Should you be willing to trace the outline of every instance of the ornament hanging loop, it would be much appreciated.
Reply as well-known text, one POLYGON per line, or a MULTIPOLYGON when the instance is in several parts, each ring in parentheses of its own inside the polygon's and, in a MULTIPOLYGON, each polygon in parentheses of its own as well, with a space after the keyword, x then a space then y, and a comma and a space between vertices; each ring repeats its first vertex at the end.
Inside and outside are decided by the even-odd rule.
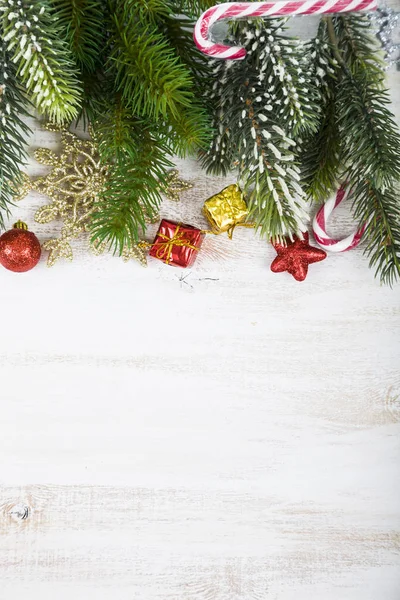
POLYGON ((234 60, 245 59, 246 51, 242 46, 230 46, 219 43, 214 43, 210 38, 211 27, 218 21, 229 19, 242 19, 260 17, 280 17, 311 14, 323 14, 347 12, 374 11, 377 7, 377 0, 293 0, 289 1, 279 0, 267 2, 239 2, 225 3, 211 7, 203 13, 197 22, 194 31, 194 41, 200 51, 214 58, 234 60))

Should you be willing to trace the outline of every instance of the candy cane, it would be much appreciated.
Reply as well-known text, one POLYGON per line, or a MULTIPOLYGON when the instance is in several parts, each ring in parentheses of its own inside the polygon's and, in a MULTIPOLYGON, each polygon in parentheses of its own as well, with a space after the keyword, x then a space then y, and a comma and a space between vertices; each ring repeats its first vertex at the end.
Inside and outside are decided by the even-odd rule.
POLYGON ((236 19, 253 17, 284 16, 304 14, 338 13, 354 11, 371 11, 377 9, 377 0, 293 0, 289 1, 279 0, 267 2, 239 2, 225 3, 212 7, 203 13, 197 22, 194 31, 194 40, 200 51, 215 58, 235 60, 242 59, 246 56, 246 50, 239 46, 228 46, 210 41, 209 32, 212 26, 218 21, 225 19, 236 19))
POLYGON ((332 239, 326 232, 326 225, 329 218, 334 209, 344 200, 349 196, 349 189, 345 189, 344 187, 340 187, 335 196, 330 199, 320 208, 313 221, 313 231, 315 239, 319 245, 329 252, 341 252, 349 250, 357 246, 360 243, 367 224, 362 225, 359 229, 352 234, 341 240, 332 239))

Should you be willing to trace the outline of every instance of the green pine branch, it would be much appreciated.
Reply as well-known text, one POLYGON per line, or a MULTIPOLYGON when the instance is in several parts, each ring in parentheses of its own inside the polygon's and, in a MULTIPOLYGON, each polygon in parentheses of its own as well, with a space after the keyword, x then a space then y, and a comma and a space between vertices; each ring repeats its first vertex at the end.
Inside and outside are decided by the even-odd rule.
POLYGON ((370 267, 374 268, 377 275, 379 275, 382 282, 391 286, 399 279, 400 273, 400 219, 399 196, 399 186, 385 189, 384 192, 378 188, 370 181, 360 178, 352 189, 353 205, 355 209, 355 217, 362 223, 367 223, 365 234, 366 242, 365 254, 370 258, 370 267))
POLYGON ((54 15, 57 20, 59 29, 63 34, 63 39, 65 39, 78 67, 83 74, 90 74, 94 73, 101 63, 104 53, 105 37, 105 24, 106 0, 51 0, 54 11, 54 15))
POLYGON ((111 170, 108 184, 98 204, 92 223, 92 236, 97 242, 105 241, 119 253, 133 241, 137 241, 146 228, 146 223, 157 215, 166 174, 173 165, 171 159, 173 154, 185 155, 207 145, 209 132, 208 116, 202 104, 199 92, 207 70, 198 68, 196 64, 205 64, 205 60, 197 61, 191 58, 197 53, 192 43, 189 48, 188 35, 185 28, 190 21, 185 13, 175 15, 175 3, 168 0, 108 0, 107 25, 109 36, 106 48, 107 57, 104 71, 99 73, 100 85, 95 89, 92 81, 89 87, 90 102, 86 111, 93 126, 102 161, 111 170))
POLYGON ((170 114, 176 118, 179 114, 180 109, 189 107, 193 98, 192 79, 190 72, 180 61, 164 37, 158 30, 156 25, 140 16, 141 12, 138 8, 136 0, 116 0, 116 9, 112 16, 112 33, 110 43, 111 52, 108 62, 108 70, 115 75, 116 89, 121 95, 123 100, 137 116, 154 119, 165 118, 170 114))
POLYGON ((338 88, 337 101, 338 124, 340 129, 343 149, 342 153, 343 159, 348 166, 347 171, 350 176, 363 176, 373 180, 377 188, 391 187, 394 181, 400 178, 399 134, 392 112, 386 107, 391 103, 387 91, 378 89, 367 73, 362 71, 350 75, 345 73, 338 88))
POLYGON ((335 34, 340 43, 338 50, 340 57, 347 67, 353 74, 362 71, 366 72, 374 81, 376 86, 380 87, 384 87, 385 79, 383 71, 384 65, 381 48, 371 30, 371 25, 369 19, 364 15, 347 15, 343 17, 327 19, 328 23, 332 23, 335 34))
POLYGON ((133 242, 138 242, 142 234, 146 229, 146 223, 157 216, 161 200, 161 191, 168 171, 173 165, 168 158, 168 151, 157 132, 152 131, 151 125, 143 121, 130 117, 126 110, 117 104, 112 114, 105 115, 102 122, 97 124, 95 132, 103 162, 109 165, 110 175, 107 186, 96 206, 91 225, 92 241, 105 242, 116 251, 120 253, 133 242))
POLYGON ((338 74, 338 64, 333 55, 329 40, 326 20, 322 19, 319 26, 316 38, 311 41, 309 48, 311 61, 310 68, 310 75, 315 79, 317 86, 319 113, 319 124, 318 131, 313 135, 305 139, 301 155, 302 169, 302 184, 307 194, 308 198, 317 202, 325 202, 337 187, 341 169, 340 138, 336 110, 336 94, 338 74))
POLYGON ((69 49, 63 40, 49 2, 45 0, 7 0, 1 7, 2 19, 4 31, 4 40, 7 44, 7 49, 18 68, 18 75, 25 88, 40 111, 47 114, 50 120, 59 123, 71 121, 77 115, 80 97, 80 88, 76 73, 76 69, 69 49))
MULTIPOLYGON (((180 61, 188 67, 194 78, 194 81, 197 86, 202 84, 204 80, 207 80, 210 75, 208 61, 206 56, 198 51, 193 41, 193 33, 194 21, 179 15, 182 13, 175 14, 173 12, 158 22, 158 29, 162 34, 174 50, 180 61)), ((200 89, 200 94, 205 90, 200 89)))
POLYGON ((6 49, 2 27, 0 22, 0 228, 4 227, 4 217, 9 215, 16 189, 22 182, 20 169, 25 163, 27 156, 25 150, 26 138, 31 130, 21 118, 28 115, 26 108, 26 101, 19 87, 16 76, 16 69, 6 49))
POLYGON ((302 168, 302 184, 309 199, 313 200, 318 203, 325 202, 329 197, 337 188, 341 173, 340 136, 337 121, 335 97, 331 97, 327 101, 324 107, 324 113, 319 130, 316 135, 305 143, 303 152, 301 156, 302 168))
POLYGON ((366 251, 382 282, 392 284, 400 275, 400 203, 399 198, 400 160, 399 149, 400 141, 399 132, 393 116, 388 107, 390 102, 387 91, 384 87, 384 74, 381 67, 377 44, 368 34, 366 17, 361 16, 345 16, 334 18, 330 23, 330 35, 341 69, 341 78, 337 93, 336 108, 342 148, 342 159, 345 165, 345 178, 353 191, 353 204, 355 212, 362 222, 367 222, 366 239, 366 251))

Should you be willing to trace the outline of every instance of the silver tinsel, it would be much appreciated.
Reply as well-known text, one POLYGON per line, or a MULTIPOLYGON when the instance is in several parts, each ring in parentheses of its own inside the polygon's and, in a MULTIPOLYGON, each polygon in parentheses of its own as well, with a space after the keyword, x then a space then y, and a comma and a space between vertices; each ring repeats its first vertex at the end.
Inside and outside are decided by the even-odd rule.
POLYGON ((373 26, 376 31, 376 35, 381 44, 385 54, 385 60, 388 62, 389 66, 396 65, 397 69, 400 70, 400 40, 398 41, 393 39, 395 30, 399 39, 400 13, 390 8, 381 6, 375 12, 370 14, 370 18, 373 26))

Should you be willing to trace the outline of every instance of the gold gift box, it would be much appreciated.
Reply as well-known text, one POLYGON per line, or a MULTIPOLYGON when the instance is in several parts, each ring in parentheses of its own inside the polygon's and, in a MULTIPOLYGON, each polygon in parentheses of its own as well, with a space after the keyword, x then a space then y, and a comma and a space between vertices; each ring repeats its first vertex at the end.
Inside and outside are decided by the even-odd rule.
POLYGON ((221 233, 231 229, 246 218, 248 214, 248 209, 240 189, 235 183, 225 188, 217 194, 209 198, 204 204, 203 211, 212 228, 215 233, 221 233))

